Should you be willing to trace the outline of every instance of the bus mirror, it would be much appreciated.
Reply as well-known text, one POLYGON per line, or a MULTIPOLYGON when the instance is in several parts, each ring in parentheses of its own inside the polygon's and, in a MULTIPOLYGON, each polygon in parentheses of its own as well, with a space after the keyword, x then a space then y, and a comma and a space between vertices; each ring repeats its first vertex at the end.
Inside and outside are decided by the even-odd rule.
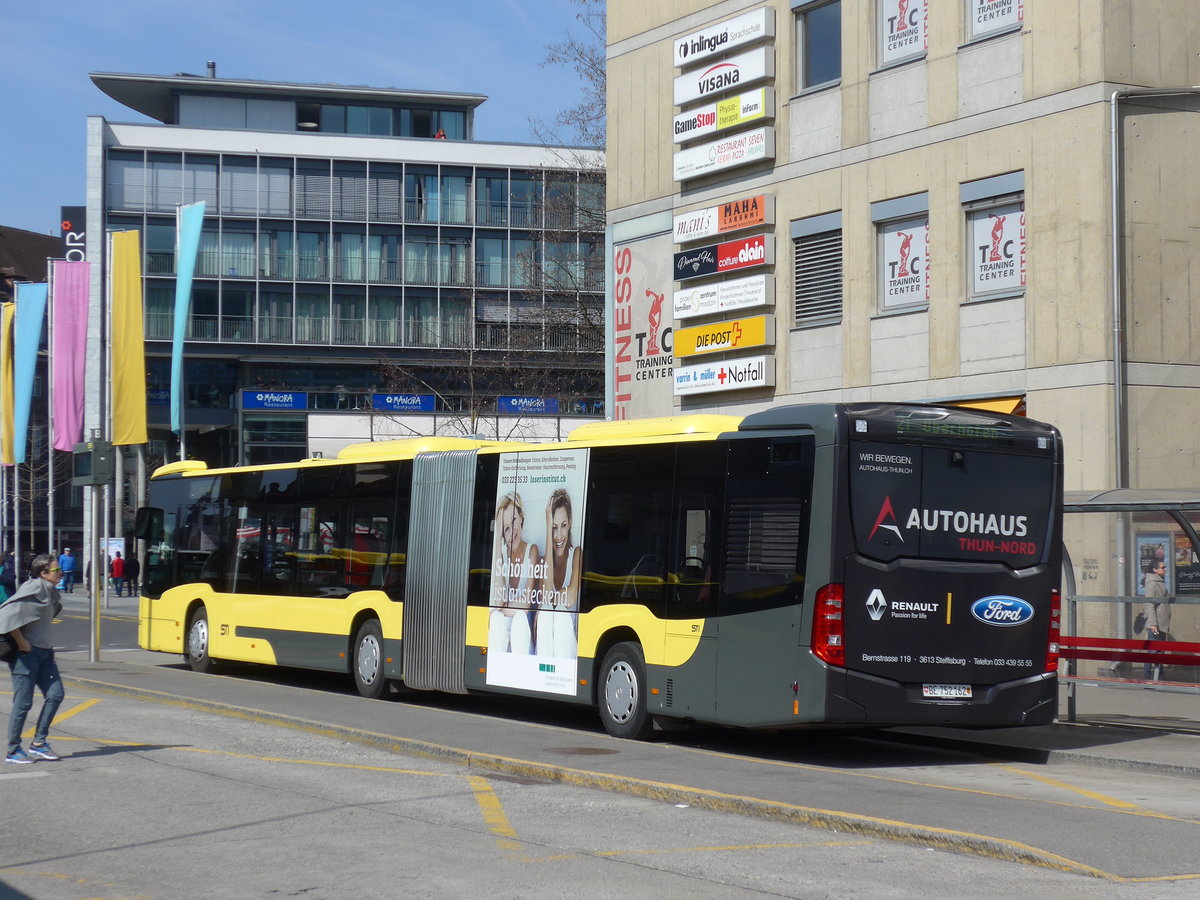
POLYGON ((135 537, 151 543, 158 543, 162 540, 164 513, 162 509, 150 507, 143 507, 138 509, 136 516, 134 532, 135 537))

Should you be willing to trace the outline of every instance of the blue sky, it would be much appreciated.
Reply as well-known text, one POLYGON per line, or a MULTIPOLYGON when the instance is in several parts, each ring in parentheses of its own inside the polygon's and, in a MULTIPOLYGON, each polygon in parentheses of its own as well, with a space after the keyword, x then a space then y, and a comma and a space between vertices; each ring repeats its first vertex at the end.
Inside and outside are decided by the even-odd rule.
POLYGON ((332 82, 380 87, 481 93, 490 98, 476 110, 475 138, 482 140, 533 142, 529 119, 552 121, 557 113, 579 101, 580 86, 574 73, 561 67, 542 67, 546 46, 575 29, 576 6, 568 0, 292 0, 206 0, 200 3, 171 0, 113 0, 106 2, 49 3, 42 0, 14 0, 6 5, 4 50, 0 54, 0 88, 6 120, 0 134, 0 225, 58 234, 59 206, 84 204, 86 116, 99 114, 115 122, 149 121, 103 94, 87 76, 96 71, 149 74, 206 73, 206 60, 216 60, 218 76, 307 83, 332 82))

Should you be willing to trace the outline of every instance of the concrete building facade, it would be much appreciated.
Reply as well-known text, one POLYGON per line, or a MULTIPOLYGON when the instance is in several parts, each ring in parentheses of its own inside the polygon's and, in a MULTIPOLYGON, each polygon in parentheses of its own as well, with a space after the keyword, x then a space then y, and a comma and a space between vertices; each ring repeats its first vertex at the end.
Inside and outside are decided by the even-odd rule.
MULTIPOLYGON (((1071 447, 1067 488, 1200 484, 1197 426, 1186 414, 1200 386, 1196 244, 1200 213, 1187 164, 1198 133, 1199 23, 1187 2, 1022 3, 1017 0, 852 0, 644 4, 615 0, 609 3, 608 214, 614 248, 614 286, 627 274, 617 270, 630 248, 631 335, 648 328, 647 294, 666 296, 660 329, 673 328, 675 379, 696 360, 678 355, 680 330, 692 327, 767 316, 771 335, 749 350, 705 354, 708 363, 765 362, 765 384, 697 393, 657 380, 619 379, 620 331, 610 340, 614 372, 633 412, 701 409, 745 412, 778 402, 825 399, 991 400, 1059 425, 1071 447), (687 293, 743 279, 719 272, 682 281, 666 270, 693 251, 739 243, 747 229, 688 241, 672 232, 682 215, 761 197, 771 214, 752 229, 762 234, 769 295, 739 318, 727 311, 671 321, 672 300, 687 309, 687 293), (714 107, 722 122, 689 127, 714 107)), ((628 357, 645 368, 634 339, 628 357)))
MULTIPOLYGON (((610 407, 617 416, 692 411, 748 413, 774 404, 834 399, 952 401, 1023 413, 1058 425, 1065 438, 1067 490, 1200 485, 1200 427, 1192 413, 1200 394, 1200 203, 1189 166, 1200 131, 1200 19, 1186 0, 1029 3, 1021 0, 685 0, 667 5, 610 0, 608 7, 608 220, 612 245, 609 349, 610 407)), ((1071 539, 1081 593, 1139 595, 1144 564, 1167 555, 1172 593, 1200 593, 1200 565, 1176 526, 1163 520, 1093 520, 1071 539)), ((1092 604, 1093 633, 1127 634, 1132 612, 1092 604)), ((1200 633, 1189 608, 1172 627, 1187 641, 1200 633)))

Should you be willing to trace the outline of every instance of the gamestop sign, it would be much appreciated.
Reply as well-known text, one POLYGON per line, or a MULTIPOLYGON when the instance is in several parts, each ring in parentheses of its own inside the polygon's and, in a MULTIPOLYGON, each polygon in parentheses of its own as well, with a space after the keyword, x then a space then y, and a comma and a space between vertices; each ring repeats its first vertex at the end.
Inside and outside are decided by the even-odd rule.
POLYGON ((673 119, 673 139, 675 143, 680 143, 710 134, 744 125, 773 115, 774 103, 774 90, 768 86, 757 89, 680 114, 673 119))
POLYGON ((764 356, 755 356, 739 359, 695 365, 676 367, 674 371, 674 395, 681 396, 774 386, 774 359, 764 356))
POLYGON ((718 244, 695 248, 675 253, 673 259, 674 280, 681 281, 774 264, 773 243, 765 233, 718 244))
POLYGON ((673 161, 673 177, 676 182, 731 168, 750 164, 774 158, 774 127, 763 127, 754 130, 676 152, 673 161))

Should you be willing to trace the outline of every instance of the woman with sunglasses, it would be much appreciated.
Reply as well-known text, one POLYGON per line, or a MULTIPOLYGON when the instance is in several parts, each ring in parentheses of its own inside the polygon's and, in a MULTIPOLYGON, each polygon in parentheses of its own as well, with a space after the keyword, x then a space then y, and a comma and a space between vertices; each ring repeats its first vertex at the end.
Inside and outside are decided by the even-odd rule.
POLYGON ((57 562, 47 555, 39 555, 31 562, 30 577, 0 608, 0 634, 7 634, 17 647, 17 655, 8 663, 13 683, 13 698, 8 727, 7 763, 30 764, 36 759, 59 760, 47 741, 50 725, 64 697, 62 682, 55 660, 51 635, 51 622, 61 611, 62 605, 57 586, 61 578, 61 570, 57 562), (35 686, 42 692, 44 702, 37 720, 33 741, 27 751, 21 747, 21 736, 27 716, 32 706, 35 686))

